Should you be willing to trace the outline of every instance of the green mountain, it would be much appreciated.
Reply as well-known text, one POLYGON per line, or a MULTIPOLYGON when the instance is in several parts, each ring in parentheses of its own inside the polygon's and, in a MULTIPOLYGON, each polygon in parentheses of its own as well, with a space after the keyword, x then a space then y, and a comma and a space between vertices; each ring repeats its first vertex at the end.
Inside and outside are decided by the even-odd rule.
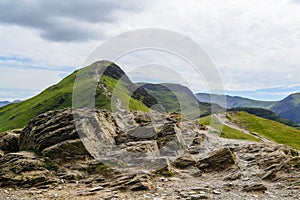
POLYGON ((186 87, 179 84, 165 83, 158 84, 144 83, 138 83, 136 84, 145 89, 150 95, 156 98, 158 102, 166 111, 171 112, 179 112, 190 118, 197 118, 200 116, 204 116, 210 114, 212 110, 212 105, 215 112, 220 112, 225 110, 218 105, 207 103, 199 102, 198 100, 189 88, 186 87))
POLYGON ((300 124, 300 93, 296 93, 291 95, 290 95, 284 99, 278 102, 274 105, 271 108, 271 110, 277 114, 282 117, 290 120, 297 124, 300 124))
POLYGON ((272 107, 272 106, 278 102, 274 101, 263 101, 250 99, 236 96, 222 95, 214 94, 200 93, 195 94, 195 95, 200 102, 203 102, 210 103, 210 102, 218 104, 223 107, 226 108, 249 107, 247 108, 261 108, 268 109, 272 107))
MULTIPOLYGON (((91 99, 85 98, 90 84, 94 84, 96 75, 100 72, 104 73, 96 87, 95 102, 95 108, 101 108, 110 109, 114 107, 110 99, 111 93, 115 92, 122 103, 120 107, 122 109, 127 109, 125 105, 126 101, 129 102, 128 110, 141 110, 146 111, 158 102, 142 88, 139 88, 131 82, 124 72, 118 66, 111 62, 107 61, 98 61, 80 70, 81 75, 84 75, 80 82, 77 82, 77 91, 82 95, 81 108, 88 104, 91 99)), ((27 100, 5 106, 0 108, 0 133, 9 130, 21 128, 31 119, 35 116, 50 110, 55 110, 70 107, 72 107, 72 95, 74 83, 79 72, 78 69, 58 83, 48 88, 36 96, 27 100)))

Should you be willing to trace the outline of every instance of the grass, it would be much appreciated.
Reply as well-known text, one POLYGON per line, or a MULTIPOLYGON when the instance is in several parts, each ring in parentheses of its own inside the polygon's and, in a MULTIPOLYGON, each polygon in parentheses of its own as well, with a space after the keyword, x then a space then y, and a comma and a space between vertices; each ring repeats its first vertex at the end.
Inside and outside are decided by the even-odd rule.
POLYGON ((199 119, 199 122, 204 125, 208 126, 209 125, 215 129, 221 131, 220 137, 224 138, 240 140, 246 140, 259 142, 260 140, 257 138, 251 135, 245 133, 241 131, 230 127, 225 125, 221 124, 218 119, 211 115, 205 117, 203 117, 199 119))
POLYGON ((268 139, 275 141, 277 143, 286 145, 294 148, 300 150, 300 130, 290 127, 274 121, 255 116, 245 112, 229 112, 231 113, 227 113, 228 119, 232 122, 252 132, 257 133, 268 139))
MULTIPOLYGON (((58 83, 48 88, 36 96, 24 101, 18 103, 14 103, 0 108, 0 133, 5 131, 24 128, 23 127, 27 124, 29 120, 38 115, 47 111, 73 107, 72 106, 72 100, 73 88, 77 73, 77 71, 71 74, 58 83)), ((100 80, 108 87, 110 91, 114 90, 118 92, 118 97, 122 102, 122 107, 127 110, 124 102, 128 101, 130 106, 126 107, 130 110, 138 110, 147 111, 150 109, 144 104, 138 100, 130 97, 130 93, 126 87, 126 83, 108 76, 103 75, 100 80)), ((78 92, 79 104, 75 107, 84 107, 90 104, 94 97, 89 97, 89 86, 94 83, 92 75, 84 74, 85 79, 77 85, 78 92)), ((103 108, 111 110, 113 103, 104 94, 103 88, 97 87, 95 98, 95 107, 99 109, 103 108)))
MULTIPOLYGON (((115 79, 108 76, 103 75, 101 78, 101 79, 107 86, 111 93, 115 94, 118 99, 122 102, 121 108, 127 110, 138 110, 145 111, 145 112, 149 111, 149 108, 139 100, 132 98, 130 93, 128 89, 127 90, 127 85, 125 82, 118 80, 115 79), (128 104, 125 103, 128 102, 128 104)), ((111 106, 115 108, 116 103, 116 99, 111 99, 111 106)))
POLYGON ((191 119, 195 119, 204 114, 210 113, 211 109, 211 105, 207 103, 203 103, 199 102, 190 90, 186 87, 182 86, 178 84, 145 84, 143 87, 148 93, 157 99, 158 103, 163 106, 166 111, 171 112, 178 112, 191 119))

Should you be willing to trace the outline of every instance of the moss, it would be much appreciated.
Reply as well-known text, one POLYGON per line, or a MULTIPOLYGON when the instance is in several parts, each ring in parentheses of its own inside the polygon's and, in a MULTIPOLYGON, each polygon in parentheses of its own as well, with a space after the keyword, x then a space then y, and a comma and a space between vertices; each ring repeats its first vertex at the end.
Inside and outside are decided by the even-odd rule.
POLYGON ((161 175, 166 177, 170 177, 174 176, 174 173, 170 170, 168 166, 161 168, 155 171, 155 174, 161 175))
POLYGON ((107 177, 108 176, 112 173, 111 172, 110 168, 106 165, 100 162, 99 163, 93 164, 91 164, 87 165, 87 169, 86 167, 87 172, 92 173, 98 173, 102 175, 107 177))

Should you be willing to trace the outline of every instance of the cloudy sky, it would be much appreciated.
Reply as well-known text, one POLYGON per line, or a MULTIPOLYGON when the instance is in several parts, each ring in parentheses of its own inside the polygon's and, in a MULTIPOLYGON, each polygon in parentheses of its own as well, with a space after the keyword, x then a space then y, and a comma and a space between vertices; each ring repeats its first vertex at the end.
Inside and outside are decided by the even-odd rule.
MULTIPOLYGON (((300 0, 251 0, 247 1, 241 0, 174 0, 170 1, 162 0, 143 1, 139 0, 88 0, 84 1, 74 0, 0 0, 0 100, 26 99, 37 94, 47 87, 57 82, 76 69, 82 67, 90 53, 105 41, 121 33, 141 28, 162 28, 175 31, 188 37, 199 44, 206 52, 213 61, 220 73, 227 94, 267 100, 280 99, 291 93, 300 91, 300 84, 298 76, 300 71, 300 0)), ((195 83, 192 88, 194 92, 203 91, 203 88, 195 83)), ((127 61, 124 70, 130 73, 130 65, 136 65, 127 61)), ((140 59, 147 59, 145 54, 138 57, 140 59)))

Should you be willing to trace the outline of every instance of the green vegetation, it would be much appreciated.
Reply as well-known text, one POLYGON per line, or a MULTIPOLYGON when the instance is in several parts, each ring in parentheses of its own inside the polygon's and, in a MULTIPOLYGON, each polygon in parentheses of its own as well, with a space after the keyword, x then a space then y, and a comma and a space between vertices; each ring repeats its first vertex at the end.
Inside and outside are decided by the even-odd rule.
POLYGON ((273 112, 272 111, 260 108, 251 108, 244 107, 240 108, 234 108, 227 110, 230 111, 244 111, 250 114, 252 114, 263 118, 268 119, 279 122, 280 123, 293 127, 298 128, 300 128, 299 125, 295 124, 291 121, 287 119, 282 118, 277 115, 273 112))
POLYGON ((272 140, 280 144, 284 144, 288 146, 292 147, 296 149, 300 149, 300 130, 290 127, 274 121, 252 115, 248 113, 244 112, 228 112, 227 115, 228 119, 232 122, 252 132, 257 133, 268 139, 272 140))
POLYGON ((207 103, 203 103, 199 102, 191 91, 186 87, 179 84, 161 83, 163 84, 152 84, 148 83, 144 84, 140 83, 145 90, 151 95, 156 98, 159 104, 164 107, 165 110, 169 112, 177 112, 182 114, 189 118, 193 119, 210 114, 211 112, 211 104, 207 103))
POLYGON ((111 172, 110 168, 106 165, 100 162, 99 163, 93 164, 88 165, 86 169, 88 171, 86 172, 93 173, 97 173, 107 177, 108 176, 112 173, 111 172))
MULTIPOLYGON (((122 81, 118 80, 115 79, 105 75, 104 74, 101 78, 101 79, 106 85, 113 94, 116 94, 116 97, 122 102, 129 102, 129 110, 139 110, 147 112, 149 109, 146 105, 142 103, 142 101, 132 98, 128 89, 128 84, 122 81)), ((116 99, 111 99, 112 103, 108 103, 115 107, 116 103, 116 99)), ((126 109, 126 104, 122 103, 121 107, 122 109, 126 109)))
POLYGON ((62 109, 62 108, 71 107, 72 103, 72 92, 74 81, 76 76, 76 72, 74 72, 59 83, 55 85, 50 87, 38 95, 30 99, 17 103, 13 104, 0 108, 0 132, 24 127, 27 122, 35 116, 44 112, 51 110, 62 109))
POLYGON ((204 125, 209 125, 213 128, 221 131, 220 137, 231 139, 242 140, 246 140, 259 142, 260 140, 253 136, 245 133, 239 130, 231 128, 231 127, 221 124, 218 119, 211 115, 208 116, 200 118, 199 122, 204 125))
MULTIPOLYGON (((25 101, 8 105, 0 108, 0 133, 10 130, 22 128, 26 125, 29 120, 38 115, 47 111, 73 107, 72 106, 72 96, 74 84, 78 71, 71 74, 58 83, 48 88, 38 95, 25 101)), ((123 81, 106 75, 101 75, 101 82, 109 88, 110 92, 117 91, 117 96, 122 102, 122 108, 126 109, 125 103, 129 101, 128 110, 137 110, 148 111, 149 108, 143 103, 140 100, 132 98, 129 91, 128 84, 132 84, 129 79, 127 84, 123 81)), ((78 85, 76 82, 78 96, 79 100, 79 105, 76 105, 76 108, 88 107, 90 101, 91 103, 93 97, 89 97, 89 87, 94 83, 93 78, 93 74, 87 72, 90 71, 86 69, 87 73, 83 73, 84 78, 78 85)), ((111 102, 104 94, 104 89, 101 87, 97 87, 95 97, 95 107, 99 109, 110 109, 117 104, 111 102)), ((94 65, 84 68, 88 69, 94 65)))

